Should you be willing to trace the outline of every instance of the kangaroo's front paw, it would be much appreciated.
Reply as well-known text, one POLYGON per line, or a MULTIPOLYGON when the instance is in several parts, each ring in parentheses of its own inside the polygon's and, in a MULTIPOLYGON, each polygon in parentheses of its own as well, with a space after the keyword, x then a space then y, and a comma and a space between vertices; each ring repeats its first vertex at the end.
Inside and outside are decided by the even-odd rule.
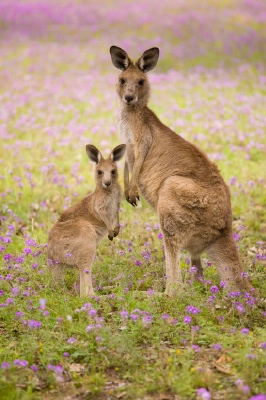
POLYGON ((120 226, 119 225, 115 227, 113 231, 113 235, 114 237, 118 236, 120 230, 120 226))
POLYGON ((137 188, 133 188, 129 190, 128 195, 126 198, 128 202, 134 206, 137 206, 137 201, 139 201, 140 200, 138 192, 138 189, 137 188))

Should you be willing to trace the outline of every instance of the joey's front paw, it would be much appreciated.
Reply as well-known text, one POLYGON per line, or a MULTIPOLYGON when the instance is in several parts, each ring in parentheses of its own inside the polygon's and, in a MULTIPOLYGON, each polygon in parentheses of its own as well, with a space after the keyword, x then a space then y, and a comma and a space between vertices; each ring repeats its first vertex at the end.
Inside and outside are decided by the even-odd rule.
POLYGON ((115 227, 113 231, 113 235, 114 237, 118 236, 120 230, 120 226, 119 225, 115 227))
POLYGON ((137 206, 137 201, 139 201, 140 200, 137 188, 133 188, 129 190, 128 195, 126 198, 128 202, 134 206, 137 206))
POLYGON ((113 231, 109 231, 108 236, 109 240, 111 240, 112 241, 114 237, 114 235, 113 231))

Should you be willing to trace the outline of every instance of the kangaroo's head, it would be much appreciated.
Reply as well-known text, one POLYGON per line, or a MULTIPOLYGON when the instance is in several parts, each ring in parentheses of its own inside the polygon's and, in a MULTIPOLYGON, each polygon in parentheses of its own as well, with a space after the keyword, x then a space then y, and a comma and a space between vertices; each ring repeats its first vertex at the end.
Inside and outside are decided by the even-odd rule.
POLYGON ((93 145, 87 144, 86 146, 86 150, 88 157, 91 161, 95 162, 96 165, 95 170, 95 175, 96 185, 107 189, 111 188, 113 183, 118 180, 117 166, 116 162, 120 160, 123 156, 125 152, 126 146, 127 145, 123 144, 119 145, 113 149, 109 156, 105 159, 102 155, 100 151, 93 145))
POLYGON ((131 61, 126 52, 122 49, 116 46, 110 47, 111 58, 114 66, 122 71, 119 76, 117 87, 117 91, 120 99, 125 106, 130 107, 136 105, 145 106, 148 101, 150 90, 150 88, 146 73, 153 69, 156 65, 159 57, 159 49, 155 47, 145 51, 143 54, 135 63, 131 61))

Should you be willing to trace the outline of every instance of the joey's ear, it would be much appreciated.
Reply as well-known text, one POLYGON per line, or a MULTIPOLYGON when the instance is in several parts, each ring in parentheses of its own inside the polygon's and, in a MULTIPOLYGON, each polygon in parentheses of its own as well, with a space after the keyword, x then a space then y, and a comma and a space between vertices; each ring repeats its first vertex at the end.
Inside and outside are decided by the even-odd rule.
POLYGON ((147 72, 151 70, 156 66, 159 56, 159 50, 157 47, 153 47, 152 49, 146 50, 136 63, 140 70, 146 73, 147 72))
POLYGON ((126 70, 131 63, 131 61, 128 56, 126 52, 122 49, 116 46, 111 46, 110 48, 110 52, 113 65, 117 68, 124 71, 125 70, 126 70))
POLYGON ((93 145, 87 144, 86 147, 86 152, 88 156, 89 159, 97 164, 99 163, 102 157, 102 156, 99 150, 93 145))
POLYGON ((125 152, 126 148, 126 146, 125 144, 121 144, 114 148, 112 152, 111 153, 111 160, 115 162, 119 161, 123 156, 125 152))

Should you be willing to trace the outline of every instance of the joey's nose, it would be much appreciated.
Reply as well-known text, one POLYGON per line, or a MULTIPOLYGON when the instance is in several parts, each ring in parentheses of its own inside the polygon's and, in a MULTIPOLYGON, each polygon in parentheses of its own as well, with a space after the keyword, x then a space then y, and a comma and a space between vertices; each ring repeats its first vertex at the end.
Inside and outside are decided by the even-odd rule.
POLYGON ((128 103, 132 102, 134 98, 132 95, 127 95, 126 94, 125 99, 127 102, 128 103))
POLYGON ((107 181, 104 183, 106 187, 109 187, 111 185, 111 181, 107 181))

